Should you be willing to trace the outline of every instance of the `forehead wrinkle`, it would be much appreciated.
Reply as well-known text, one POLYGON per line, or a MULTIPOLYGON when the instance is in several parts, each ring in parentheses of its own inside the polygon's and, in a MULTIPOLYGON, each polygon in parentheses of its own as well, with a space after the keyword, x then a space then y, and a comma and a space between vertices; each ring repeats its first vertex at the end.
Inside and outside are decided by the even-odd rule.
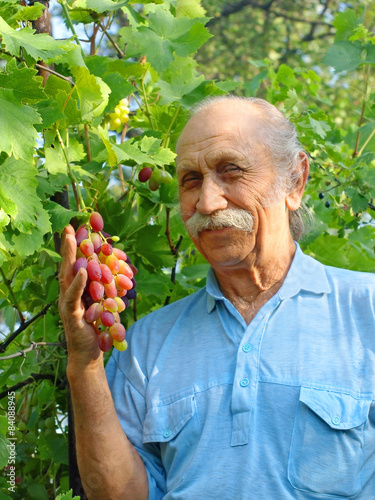
POLYGON ((255 151, 254 145, 243 137, 241 133, 233 134, 231 129, 231 133, 222 132, 203 139, 193 140, 186 141, 182 136, 180 145, 178 143, 176 162, 177 168, 183 167, 183 164, 196 163, 198 154, 198 163, 200 164, 203 157, 209 163, 226 159, 231 160, 235 159, 245 161, 249 155, 253 156, 255 151), (219 139, 220 143, 216 146, 219 139))

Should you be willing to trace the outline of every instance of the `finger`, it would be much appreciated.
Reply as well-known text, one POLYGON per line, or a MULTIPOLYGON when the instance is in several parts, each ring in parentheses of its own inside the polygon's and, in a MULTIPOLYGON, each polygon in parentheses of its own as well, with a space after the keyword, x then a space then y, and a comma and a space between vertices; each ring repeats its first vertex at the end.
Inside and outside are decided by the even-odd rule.
POLYGON ((62 250, 61 250, 63 258, 61 263, 59 276, 60 284, 61 291, 64 293, 68 288, 72 282, 74 277, 73 272, 73 265, 76 259, 76 251, 77 247, 76 242, 74 229, 70 226, 67 226, 64 230, 62 242, 62 250))
POLYGON ((67 312, 70 313, 82 309, 81 299, 87 280, 87 274, 86 269, 80 268, 77 274, 70 285, 65 294, 65 307, 67 312))

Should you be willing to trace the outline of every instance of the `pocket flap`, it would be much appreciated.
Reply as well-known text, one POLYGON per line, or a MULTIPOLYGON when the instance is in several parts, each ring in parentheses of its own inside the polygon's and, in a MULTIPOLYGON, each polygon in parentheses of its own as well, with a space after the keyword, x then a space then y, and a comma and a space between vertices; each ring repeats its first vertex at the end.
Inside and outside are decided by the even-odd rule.
POLYGON ((169 441, 175 437, 194 414, 194 410, 193 395, 177 400, 168 404, 151 407, 147 412, 143 428, 143 442, 165 442, 169 441))
POLYGON ((327 423, 331 428, 344 430, 358 427, 364 423, 368 415, 370 406, 372 401, 369 399, 357 399, 350 395, 350 394, 308 387, 301 387, 300 400, 327 423))

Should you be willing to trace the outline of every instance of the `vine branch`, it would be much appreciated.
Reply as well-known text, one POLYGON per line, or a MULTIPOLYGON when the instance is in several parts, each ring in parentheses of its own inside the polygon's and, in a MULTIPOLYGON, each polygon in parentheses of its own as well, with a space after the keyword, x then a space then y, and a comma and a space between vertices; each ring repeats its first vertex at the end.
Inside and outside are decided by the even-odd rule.
POLYGON ((9 392, 16 391, 21 388, 25 386, 33 383, 40 380, 50 380, 55 383, 55 376, 51 374, 39 374, 35 373, 30 375, 27 379, 12 386, 0 393, 0 400, 6 397, 7 397, 9 392))
POLYGON ((36 349, 40 346, 63 346, 63 344, 61 343, 53 343, 41 342, 35 343, 37 342, 31 342, 30 346, 27 348, 7 356, 0 357, 0 360, 4 360, 11 359, 22 356, 25 357, 26 353, 30 352, 35 349, 36 349))
POLYGON ((10 343, 21 333, 31 324, 37 320, 40 317, 46 314, 47 311, 52 304, 47 304, 43 309, 29 320, 22 323, 19 328, 12 333, 8 337, 5 341, 0 344, 0 352, 4 352, 10 343))
POLYGON ((106 27, 104 27, 102 23, 99 21, 97 21, 98 24, 113 46, 118 54, 119 58, 122 59, 125 57, 125 53, 121 50, 117 43, 116 43, 112 37, 108 32, 106 27))

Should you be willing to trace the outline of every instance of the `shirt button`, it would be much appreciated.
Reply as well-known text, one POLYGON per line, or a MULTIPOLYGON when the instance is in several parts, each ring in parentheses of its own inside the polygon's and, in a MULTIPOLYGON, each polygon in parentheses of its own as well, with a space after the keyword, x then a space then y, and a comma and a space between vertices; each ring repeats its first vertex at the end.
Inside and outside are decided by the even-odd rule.
POLYGON ((251 351, 253 346, 250 344, 245 344, 242 348, 242 350, 246 353, 250 352, 251 351))
POLYGON ((249 379, 247 378, 245 378, 240 381, 240 385, 241 387, 245 387, 249 385, 249 379))
POLYGON ((337 416, 333 416, 331 420, 334 425, 336 425, 340 424, 340 418, 337 416))
POLYGON ((165 439, 166 438, 169 438, 171 435, 171 429, 170 431, 169 429, 165 431, 163 435, 165 439))

